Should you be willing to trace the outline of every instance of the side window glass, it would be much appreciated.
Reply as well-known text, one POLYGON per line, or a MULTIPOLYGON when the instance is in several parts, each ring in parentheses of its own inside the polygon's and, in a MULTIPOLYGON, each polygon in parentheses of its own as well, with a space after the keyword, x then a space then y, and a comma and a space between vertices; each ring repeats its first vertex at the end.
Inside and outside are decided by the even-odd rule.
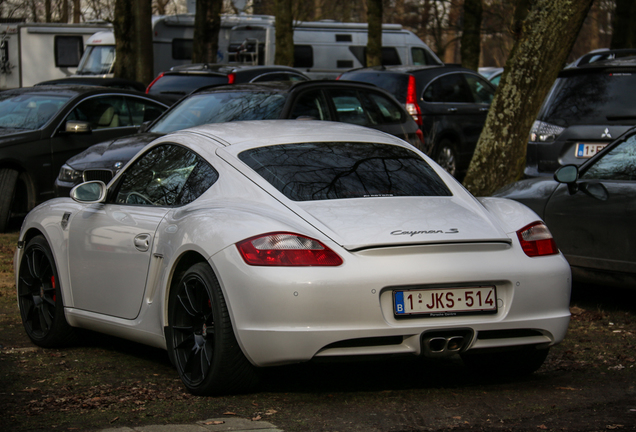
POLYGON ((389 124, 402 123, 404 120, 403 110, 394 102, 380 94, 368 93, 365 99, 366 104, 369 108, 369 113, 376 124, 389 124))
POLYGON ((300 117, 310 117, 317 120, 331 120, 331 117, 326 99, 322 91, 318 90, 304 92, 297 99, 290 115, 290 119, 296 119, 300 117))
POLYGON ((80 59, 83 53, 83 36, 63 36, 55 36, 54 41, 55 61, 56 67, 78 67, 80 59))
POLYGON ((424 94, 424 100, 429 102, 450 103, 472 103, 473 99, 467 84, 460 73, 453 73, 451 74, 444 75, 433 81, 425 91, 424 94))
POLYGON ((329 92, 336 110, 337 120, 342 122, 360 125, 364 126, 368 126, 371 122, 360 99, 355 91, 337 91, 333 90, 329 92))
POLYGON ((422 48, 413 47, 411 50, 413 65, 427 65, 429 64, 427 60, 427 55, 426 51, 422 48))
POLYGON ((299 68, 309 68, 313 67, 313 47, 310 45, 294 45, 294 62, 293 66, 299 68))
POLYGON ((381 53, 382 57, 382 65, 388 66, 391 65, 402 65, 397 49, 394 47, 382 47, 381 53))
POLYGON ((465 74, 465 78, 471 91, 473 98, 476 103, 485 104, 489 104, 492 102, 494 95, 494 91, 488 83, 484 80, 477 76, 469 74, 465 74))
POLYGON ((133 163, 122 176, 115 194, 115 202, 121 204, 160 206, 173 206, 182 205, 194 200, 209 188, 218 178, 217 172, 205 161, 193 152, 181 146, 168 144, 155 147, 133 163))
POLYGON ((133 125, 137 126, 148 121, 153 121, 161 115, 166 110, 163 106, 144 100, 130 97, 132 98, 126 98, 127 106, 130 113, 130 123, 127 125, 133 125))
POLYGON ((107 96, 105 97, 97 97, 88 99, 80 103, 71 113, 66 120, 77 120, 89 122, 92 129, 100 129, 118 127, 120 126, 120 117, 123 111, 126 117, 127 111, 122 96, 107 96))
POLYGON ((586 171, 581 177, 583 179, 620 180, 625 180, 632 181, 636 180, 636 135, 633 135, 625 141, 615 147, 592 165, 586 171))

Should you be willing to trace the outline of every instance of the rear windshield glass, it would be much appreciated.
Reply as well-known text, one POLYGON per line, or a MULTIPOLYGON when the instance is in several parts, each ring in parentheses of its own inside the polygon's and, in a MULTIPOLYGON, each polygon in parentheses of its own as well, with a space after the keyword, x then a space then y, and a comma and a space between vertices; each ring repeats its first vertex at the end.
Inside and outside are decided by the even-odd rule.
POLYGON ((543 108, 542 119, 550 123, 565 127, 580 124, 610 124, 614 122, 622 124, 636 124, 636 106, 632 89, 636 88, 636 73, 614 73, 605 72, 599 73, 571 76, 558 79, 551 97, 543 108))
POLYGON ((410 150, 402 147, 384 144, 370 143, 326 142, 328 143, 308 143, 281 145, 257 148, 245 151, 239 154, 239 158, 287 197, 295 201, 324 200, 350 198, 406 196, 451 196, 450 190, 424 159, 410 150))
POLYGON ((406 103, 407 90, 409 75, 405 74, 385 73, 361 72, 351 72, 344 75, 342 79, 346 80, 363 82, 373 84, 383 89, 391 94, 401 103, 406 103))
POLYGON ((227 84, 228 80, 227 76, 223 75, 216 76, 212 75, 187 75, 165 75, 157 80, 152 86, 149 91, 150 94, 169 94, 186 95, 201 87, 220 84, 227 84))
POLYGON ((188 97, 175 106, 161 118, 151 128, 149 132, 166 133, 203 124, 250 120, 266 120, 279 118, 285 101, 285 95, 277 93, 259 92, 215 92, 196 94, 188 97))

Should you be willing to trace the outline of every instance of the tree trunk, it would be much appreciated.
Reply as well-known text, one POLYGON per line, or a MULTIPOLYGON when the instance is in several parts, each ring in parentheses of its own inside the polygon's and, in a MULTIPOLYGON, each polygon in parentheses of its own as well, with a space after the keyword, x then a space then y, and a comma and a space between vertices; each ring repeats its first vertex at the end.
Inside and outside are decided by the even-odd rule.
POLYGON ((292 5, 292 0, 276 0, 275 43, 275 65, 293 66, 294 62, 293 26, 292 5))
POLYGON ((133 4, 128 0, 115 0, 115 7, 113 27, 116 45, 116 58, 113 68, 114 76, 120 78, 132 80, 136 80, 135 63, 135 52, 133 48, 134 28, 135 19, 133 13, 133 4))
POLYGON ((463 30, 461 40, 461 62, 464 67, 477 71, 479 66, 481 45, 481 34, 482 8, 482 0, 464 0, 463 30))
POLYGON ((52 15, 51 0, 45 0, 45 19, 44 21, 48 23, 52 22, 52 15))
POLYGON ((134 47, 136 62, 136 80, 146 85, 148 85, 154 78, 153 36, 152 31, 152 0, 136 0, 132 2, 135 14, 135 39, 136 43, 134 47))
POLYGON ((511 52, 490 110, 463 184, 475 195, 488 195, 501 187, 522 177, 526 161, 527 140, 532 125, 543 101, 565 63, 593 0, 574 0, 567 2, 560 0, 535 0, 519 32, 517 40, 511 52))
POLYGON ((613 30, 610 48, 614 49, 631 48, 636 48, 636 27, 634 24, 634 20, 636 20, 636 2, 633 0, 616 0, 616 6, 612 22, 612 28, 613 30))
POLYGON ((68 23, 69 21, 69 5, 68 0, 63 0, 61 4, 60 18, 60 22, 63 23, 68 23))
POLYGON ((221 20, 220 16, 223 4, 223 0, 197 0, 196 5, 195 23, 194 30, 192 63, 217 63, 218 40, 221 20))
POLYGON ((80 23, 81 19, 81 7, 80 0, 73 0, 73 23, 80 23))
POLYGON ((382 31, 383 9, 382 0, 367 0, 367 11, 368 33, 368 38, 366 54, 366 66, 370 67, 382 65, 382 31))

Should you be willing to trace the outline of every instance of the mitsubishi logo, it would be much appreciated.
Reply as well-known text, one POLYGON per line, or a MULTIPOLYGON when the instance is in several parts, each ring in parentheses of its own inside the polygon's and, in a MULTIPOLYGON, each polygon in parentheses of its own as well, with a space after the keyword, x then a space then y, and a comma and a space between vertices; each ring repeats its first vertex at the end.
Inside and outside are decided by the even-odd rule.
POLYGON ((610 133, 608 128, 605 128, 605 129, 602 135, 601 134, 601 138, 607 138, 611 139, 612 137, 610 133))

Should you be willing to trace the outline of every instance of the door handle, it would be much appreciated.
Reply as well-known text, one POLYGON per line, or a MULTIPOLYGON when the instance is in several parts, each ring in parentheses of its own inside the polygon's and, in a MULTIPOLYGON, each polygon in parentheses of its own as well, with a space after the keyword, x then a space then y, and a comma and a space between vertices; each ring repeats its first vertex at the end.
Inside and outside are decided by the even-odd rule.
POLYGON ((456 113, 458 111, 457 108, 448 108, 448 110, 447 111, 451 113, 456 113))
POLYGON ((137 235, 134 239, 134 244, 136 249, 142 252, 144 252, 148 251, 150 244, 151 235, 147 233, 137 235))
POLYGON ((483 107, 478 110, 481 112, 486 112, 490 109, 487 107, 483 107))

